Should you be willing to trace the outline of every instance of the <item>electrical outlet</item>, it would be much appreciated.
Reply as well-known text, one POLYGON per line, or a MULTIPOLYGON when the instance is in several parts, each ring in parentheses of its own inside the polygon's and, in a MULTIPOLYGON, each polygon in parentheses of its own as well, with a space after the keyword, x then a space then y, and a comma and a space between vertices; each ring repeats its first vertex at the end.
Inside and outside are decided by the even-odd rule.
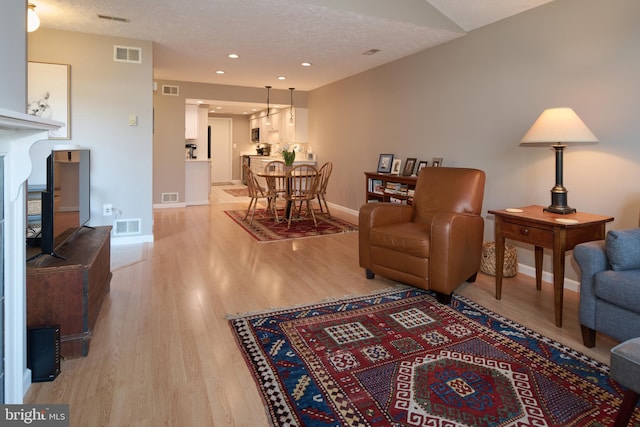
POLYGON ((103 216, 111 216, 113 213, 112 204, 103 204, 103 216))

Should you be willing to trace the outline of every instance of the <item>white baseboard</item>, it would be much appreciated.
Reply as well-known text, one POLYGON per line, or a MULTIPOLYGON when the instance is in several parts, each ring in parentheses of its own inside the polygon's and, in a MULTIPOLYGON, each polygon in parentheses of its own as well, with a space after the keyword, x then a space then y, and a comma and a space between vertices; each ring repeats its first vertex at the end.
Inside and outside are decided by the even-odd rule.
MULTIPOLYGON (((531 277, 535 277, 535 267, 522 264, 518 262, 518 272, 531 277)), ((580 285, 577 281, 564 277, 564 288, 572 291, 579 292, 580 285)), ((553 283, 553 274, 544 270, 542 273, 542 280, 546 282, 553 283)))
POLYGON ((117 237, 112 235, 111 240, 111 246, 115 246, 135 244, 150 243, 154 242, 154 235, 147 235, 125 236, 117 237))
POLYGON ((177 208, 182 208, 186 207, 186 203, 163 203, 159 204, 153 204, 153 209, 158 209, 177 208))

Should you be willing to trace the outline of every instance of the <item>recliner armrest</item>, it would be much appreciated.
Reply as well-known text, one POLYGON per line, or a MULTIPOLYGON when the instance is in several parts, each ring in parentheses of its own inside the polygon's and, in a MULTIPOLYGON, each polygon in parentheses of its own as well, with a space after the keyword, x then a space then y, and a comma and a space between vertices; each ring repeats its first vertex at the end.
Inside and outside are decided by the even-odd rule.
POLYGON ((360 209, 359 214, 359 263, 361 267, 368 269, 371 267, 370 253, 369 230, 374 227, 387 224, 410 222, 413 212, 413 206, 389 203, 378 202, 363 205, 360 209))
POLYGON ((580 269, 580 291, 579 314, 581 325, 585 326, 591 329, 595 329, 596 313, 596 297, 594 289, 595 281, 595 277, 597 273, 610 269, 609 263, 606 256, 604 240, 581 243, 575 246, 573 256, 580 269))
POLYGON ((430 288, 435 291, 450 294, 458 286, 478 271, 480 266, 484 227, 484 220, 481 216, 473 214, 451 213, 439 213, 434 216, 431 227, 430 288))
POLYGON ((369 203, 362 206, 359 212, 359 225, 360 229, 369 229, 377 226, 395 223, 399 223, 410 222, 412 217, 413 209, 410 205, 406 205, 390 203, 378 203, 369 203))

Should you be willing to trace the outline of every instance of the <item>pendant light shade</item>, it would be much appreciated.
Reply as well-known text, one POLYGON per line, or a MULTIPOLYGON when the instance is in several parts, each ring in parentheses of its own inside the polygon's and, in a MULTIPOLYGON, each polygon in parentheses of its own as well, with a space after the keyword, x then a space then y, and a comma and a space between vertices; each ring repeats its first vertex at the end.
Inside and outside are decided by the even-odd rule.
POLYGON ((290 115, 288 124, 290 125, 294 125, 293 106, 293 90, 294 92, 295 88, 289 88, 290 92, 290 115))
POLYGON ((269 116, 270 114, 270 92, 271 86, 268 85, 264 87, 267 89, 267 114, 266 125, 271 125, 269 116))

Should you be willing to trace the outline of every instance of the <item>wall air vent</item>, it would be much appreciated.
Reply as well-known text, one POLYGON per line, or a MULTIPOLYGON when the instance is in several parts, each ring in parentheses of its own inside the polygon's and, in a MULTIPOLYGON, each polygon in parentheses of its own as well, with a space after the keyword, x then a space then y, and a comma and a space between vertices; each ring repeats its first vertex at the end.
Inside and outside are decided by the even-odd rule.
POLYGON ((132 235, 141 233, 141 219, 123 219, 115 221, 114 230, 114 235, 122 236, 123 235, 132 235))
POLYGON ((162 85, 162 95, 175 96, 179 96, 179 86, 169 85, 162 85))
POLYGON ((162 198, 162 203, 177 203, 178 201, 178 194, 179 193, 176 192, 172 193, 163 193, 161 194, 162 198))
POLYGON ((120 46, 114 45, 114 61, 121 62, 138 63, 142 63, 141 56, 141 48, 133 47, 120 46))

